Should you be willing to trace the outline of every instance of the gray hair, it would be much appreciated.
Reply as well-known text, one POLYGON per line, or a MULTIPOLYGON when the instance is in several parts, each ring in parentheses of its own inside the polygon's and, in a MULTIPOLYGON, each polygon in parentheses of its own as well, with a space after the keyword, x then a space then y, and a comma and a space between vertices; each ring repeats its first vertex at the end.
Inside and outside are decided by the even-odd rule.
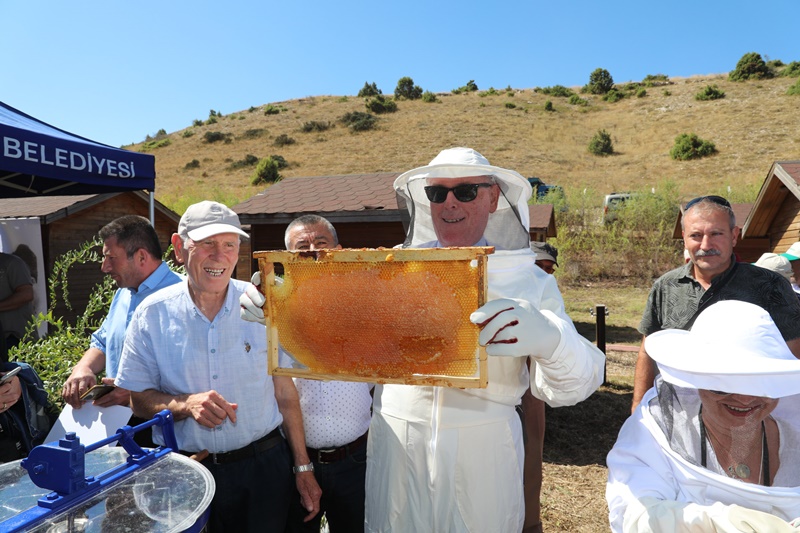
POLYGON ((303 215, 293 220, 287 227, 285 231, 284 238, 286 249, 290 249, 290 242, 289 235, 290 231, 299 226, 310 227, 321 225, 329 232, 334 242, 330 244, 334 246, 339 244, 336 231, 333 225, 326 219, 318 215, 309 214, 307 215, 303 215))

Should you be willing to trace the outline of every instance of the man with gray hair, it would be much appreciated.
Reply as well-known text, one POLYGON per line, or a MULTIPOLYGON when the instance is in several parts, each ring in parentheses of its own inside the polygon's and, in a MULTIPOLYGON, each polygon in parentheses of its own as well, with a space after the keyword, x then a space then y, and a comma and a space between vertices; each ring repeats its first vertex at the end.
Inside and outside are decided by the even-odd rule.
POLYGON ((663 275, 653 284, 639 329, 643 336, 636 364, 632 410, 636 409, 645 392, 652 387, 657 371, 655 364, 646 352, 645 339, 653 333, 666 329, 690 329, 697 315, 714 302, 725 300, 739 300, 755 304, 768 311, 795 356, 800 356, 800 303, 789 285, 775 272, 746 263, 737 263, 733 250, 740 235, 730 203, 723 197, 711 195, 695 198, 686 204, 681 221, 685 248, 691 257, 689 262, 663 275))
MULTIPOLYGON (((139 305, 130 322, 117 378, 118 385, 130 390, 134 413, 146 419, 165 408, 173 412, 178 445, 186 455, 209 451, 209 456, 202 461, 216 479, 216 491, 211 505, 210 530, 214 532, 252 531, 284 531, 294 483, 310 519, 319 511, 320 490, 314 476, 306 449, 298 394, 290 377, 268 375, 266 337, 263 326, 239 320, 238 301, 247 284, 230 278, 238 259, 240 237, 247 237, 236 214, 221 203, 205 201, 188 207, 171 239, 177 260, 186 265, 187 279, 150 296, 139 305)), ((164 444, 159 428, 154 428, 153 441, 164 444)))

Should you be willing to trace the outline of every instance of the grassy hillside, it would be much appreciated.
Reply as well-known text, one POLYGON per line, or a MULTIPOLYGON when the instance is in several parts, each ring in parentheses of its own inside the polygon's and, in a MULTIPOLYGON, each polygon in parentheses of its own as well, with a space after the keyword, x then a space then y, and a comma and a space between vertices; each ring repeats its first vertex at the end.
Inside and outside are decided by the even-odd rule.
MULTIPOLYGON (((548 96, 528 89, 497 90, 496 94, 480 96, 480 92, 437 95, 438 103, 399 100, 397 113, 380 115, 376 130, 354 134, 338 120, 347 112, 366 111, 363 98, 352 96, 314 96, 272 104, 280 113, 265 114, 266 104, 254 102, 253 107, 216 118, 216 124, 193 126, 167 135, 168 145, 149 149, 156 156, 157 178, 156 198, 181 213, 193 201, 213 198, 231 205, 265 189, 248 183, 255 166, 235 166, 249 155, 259 158, 275 154, 283 156, 290 165, 281 172, 286 177, 405 170, 428 163, 441 148, 462 145, 476 148, 494 163, 566 188, 599 197, 614 190, 646 190, 672 180, 685 197, 730 188, 754 194, 774 160, 800 159, 800 97, 785 94, 796 79, 783 77, 760 81, 730 82, 724 74, 670 80, 668 85, 646 88, 646 95, 609 103, 594 95, 579 95, 590 100, 587 106, 570 105, 566 98, 548 96), (701 160, 683 162, 672 160, 669 153, 677 134, 692 133, 715 144, 719 153, 701 160), (611 133, 616 154, 604 157, 592 155, 586 149, 591 138, 601 128, 611 133), (698 102, 694 95, 713 84, 727 95, 722 99, 698 102), (307 133, 300 131, 305 122, 331 123, 327 131, 307 133), (294 138, 295 144, 278 147, 273 143, 280 134, 294 138), (210 143, 204 139, 208 132, 220 133, 228 139, 210 143), (546 100, 553 101, 554 112, 544 111, 546 100)), ((395 87, 381 87, 389 95, 395 87)), ((143 144, 128 147, 139 151, 143 144)))

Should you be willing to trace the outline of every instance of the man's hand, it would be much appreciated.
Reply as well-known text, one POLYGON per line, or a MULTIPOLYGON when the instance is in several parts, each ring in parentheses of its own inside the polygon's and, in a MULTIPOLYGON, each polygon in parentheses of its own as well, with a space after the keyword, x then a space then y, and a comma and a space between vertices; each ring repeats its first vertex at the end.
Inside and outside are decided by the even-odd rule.
POLYGON ((80 396, 97 383, 96 377, 92 370, 85 366, 77 365, 73 370, 62 389, 62 398, 74 409, 80 409, 83 403, 80 396))
POLYGON ((320 502, 322 491, 315 478, 313 472, 301 472, 296 474, 296 485, 301 498, 301 505, 310 513, 304 518, 304 522, 308 522, 318 514, 320 507, 320 502))
MULTIPOLYGON (((130 392, 128 389, 124 389, 120 387, 115 387, 115 389, 99 398, 92 403, 99 407, 107 407, 117 405, 130 406, 130 392)), ((108 385, 115 386, 114 379, 106 377, 101 379, 104 385, 108 385)))
POLYGON ((21 386, 19 378, 15 376, 11 378, 9 382, 0 386, 0 414, 11 408, 18 401, 21 396, 21 386))
POLYGON ((251 278, 251 283, 240 297, 240 315, 242 319, 252 322, 258 322, 262 324, 266 324, 265 316, 262 308, 266 300, 264 295, 260 292, 259 287, 261 283, 260 275, 260 271, 256 271, 251 278))
POLYGON ((494 356, 531 356, 535 358, 550 359, 561 340, 561 334, 557 326, 525 300, 509 299, 498 299, 489 302, 471 314, 470 321, 482 328, 479 338, 479 343, 486 347, 487 354, 494 356))
POLYGON ((188 413, 195 421, 201 425, 212 429, 222 424, 226 418, 230 419, 232 423, 236 423, 236 411, 238 404, 228 402, 218 393, 212 390, 207 392, 191 394, 186 397, 185 404, 185 408, 188 413))

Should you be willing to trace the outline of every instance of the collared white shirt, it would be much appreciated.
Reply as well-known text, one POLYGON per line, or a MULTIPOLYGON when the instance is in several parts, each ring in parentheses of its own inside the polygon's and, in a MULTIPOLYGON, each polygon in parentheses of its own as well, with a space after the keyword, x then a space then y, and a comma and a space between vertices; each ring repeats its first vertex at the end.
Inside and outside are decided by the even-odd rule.
MULTIPOLYGON (((238 404, 236 424, 227 419, 214 429, 207 428, 188 418, 175 422, 175 432, 180 449, 193 452, 205 449, 215 454, 238 449, 262 437, 283 422, 275 398, 272 377, 267 374, 267 348, 266 333, 263 325, 242 320, 239 315, 239 298, 247 286, 245 282, 231 279, 223 307, 213 321, 209 321, 196 307, 189 294, 186 280, 149 296, 137 309, 130 322, 117 378, 117 385, 136 392, 153 389, 172 395, 198 393, 215 390, 229 402, 238 404)), ((160 431, 154 426, 154 442, 164 443, 160 431)))
POLYGON ((323 381, 295 378, 295 385, 298 391, 303 419, 307 446, 316 449, 332 448, 342 446, 355 440, 366 432, 370 426, 372 398, 370 394, 371 384, 358 382, 323 381))

